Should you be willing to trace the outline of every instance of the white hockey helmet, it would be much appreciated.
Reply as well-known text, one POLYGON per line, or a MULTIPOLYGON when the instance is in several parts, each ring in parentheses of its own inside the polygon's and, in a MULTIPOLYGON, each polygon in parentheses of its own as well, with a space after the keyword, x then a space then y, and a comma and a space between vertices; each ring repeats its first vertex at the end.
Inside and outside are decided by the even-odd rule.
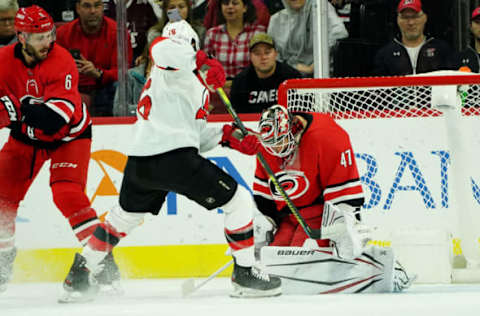
POLYGON ((292 117, 286 108, 280 105, 273 105, 262 112, 262 113, 259 123, 260 141, 268 152, 274 155, 282 158, 290 155, 296 147, 296 141, 292 131, 292 117))
POLYGON ((184 20, 172 22, 167 23, 163 29, 162 36, 169 38, 173 41, 183 44, 188 44, 193 46, 196 51, 199 50, 199 39, 197 34, 188 22, 184 20))

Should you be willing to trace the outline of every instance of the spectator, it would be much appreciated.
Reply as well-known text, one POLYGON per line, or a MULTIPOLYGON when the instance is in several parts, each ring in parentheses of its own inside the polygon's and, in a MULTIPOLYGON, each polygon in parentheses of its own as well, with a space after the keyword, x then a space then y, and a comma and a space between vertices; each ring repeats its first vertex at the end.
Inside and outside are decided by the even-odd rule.
POLYGON ((467 66, 471 71, 476 73, 480 72, 480 61, 479 57, 480 51, 480 7, 477 7, 472 13, 471 17, 470 30, 473 36, 474 40, 474 47, 469 45, 465 50, 461 51, 457 59, 457 69, 463 66, 467 66))
MULTIPOLYGON (((204 26, 208 29, 213 28, 211 27, 218 26, 221 22, 219 16, 221 15, 220 8, 218 4, 218 0, 209 0, 206 13, 204 19, 204 26)), ((269 22, 270 18, 270 14, 268 9, 264 2, 260 0, 252 0, 251 2, 255 8, 256 16, 255 23, 265 26, 267 29, 269 22)))
POLYGON ((277 53, 272 37, 265 33, 259 33, 252 38, 249 44, 251 65, 234 78, 230 95, 233 106, 238 113, 260 113, 267 108, 277 103, 277 90, 279 85, 284 81, 288 79, 302 77, 301 73, 296 70, 285 63, 276 61, 277 53))
MULTIPOLYGON (((285 8, 272 16, 269 25, 268 32, 274 39, 279 56, 279 61, 285 62, 307 76, 311 76, 314 70, 313 45, 313 33, 312 29, 313 17, 313 0, 282 0, 284 4, 285 8)), ((328 18, 329 32, 328 44, 330 48, 335 44, 336 40, 348 37, 348 33, 343 22, 337 15, 333 6, 328 2, 328 18)))
MULTIPOLYGON (((126 10, 127 28, 130 34, 133 51, 134 59, 141 55, 147 42, 147 35, 148 29, 158 22, 157 18, 151 5, 147 2, 135 1, 126 1, 126 10)), ((104 0, 104 6, 105 16, 112 18, 110 19, 116 20, 116 0, 104 0)))
POLYGON ((162 4, 162 17, 157 24, 152 27, 148 32, 148 43, 152 43, 152 42, 156 37, 161 36, 164 26, 169 22, 169 18, 166 11, 177 9, 179 14, 182 19, 187 21, 192 27, 198 35, 200 41, 199 45, 201 46, 205 37, 205 28, 198 22, 193 20, 193 13, 192 6, 190 0, 164 0, 162 4))
POLYGON ((255 8, 250 0, 220 0, 217 5, 219 14, 219 19, 220 25, 208 29, 206 35, 204 48, 207 53, 213 56, 220 61, 225 69, 227 78, 227 87, 231 87, 231 80, 246 67, 248 66, 250 62, 248 45, 251 38, 258 33, 265 32, 265 27, 254 22, 256 17, 255 12, 255 8))
MULTIPOLYGON (((149 57, 149 51, 148 49, 149 45, 147 45, 144 50, 143 54, 138 58, 138 65, 132 68, 127 71, 126 82, 127 91, 126 92, 126 98, 127 116, 134 116, 136 113, 137 104, 145 83, 150 73, 151 67, 151 60, 149 57)), ((125 115, 123 108, 123 106, 120 102, 119 97, 119 87, 117 87, 115 93, 114 99, 113 112, 114 116, 120 116, 125 115)))
POLYGON ((15 43, 17 40, 14 27, 14 23, 16 12, 18 11, 19 7, 17 0, 0 0, 0 47, 6 46, 15 43))
POLYGON ((451 50, 448 44, 444 41, 431 37, 427 37, 424 33, 425 26, 427 21, 427 16, 422 9, 422 5, 420 0, 401 0, 397 9, 397 23, 400 30, 400 36, 394 39, 379 50, 375 57, 374 64, 374 74, 380 76, 406 75, 411 74, 422 73, 451 68, 451 50))
MULTIPOLYGON (((89 109, 92 116, 112 116, 113 102, 115 90, 114 83, 118 80, 117 59, 117 26, 115 21, 109 18, 104 16, 103 5, 102 0, 77 0, 76 7, 78 18, 62 26, 58 29, 57 40, 58 43, 68 49, 74 54, 78 54, 81 56, 74 56, 80 75, 79 86, 79 90, 90 103, 89 109)), ((132 64, 132 48, 129 40, 128 45, 128 64, 132 64)))

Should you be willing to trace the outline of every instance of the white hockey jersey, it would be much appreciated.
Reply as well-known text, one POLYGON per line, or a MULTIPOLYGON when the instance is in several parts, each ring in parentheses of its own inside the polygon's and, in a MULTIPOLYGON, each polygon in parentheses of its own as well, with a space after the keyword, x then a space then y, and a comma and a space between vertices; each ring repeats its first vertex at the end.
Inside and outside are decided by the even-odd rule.
POLYGON ((196 54, 191 45, 176 42, 164 37, 160 37, 153 42, 150 51, 153 62, 151 73, 142 93, 137 108, 137 120, 134 126, 133 142, 129 151, 130 156, 150 156, 163 153, 180 148, 195 147, 201 152, 206 151, 214 147, 220 142, 222 132, 220 128, 207 127, 206 119, 208 114, 209 92, 193 72, 196 68, 196 54))

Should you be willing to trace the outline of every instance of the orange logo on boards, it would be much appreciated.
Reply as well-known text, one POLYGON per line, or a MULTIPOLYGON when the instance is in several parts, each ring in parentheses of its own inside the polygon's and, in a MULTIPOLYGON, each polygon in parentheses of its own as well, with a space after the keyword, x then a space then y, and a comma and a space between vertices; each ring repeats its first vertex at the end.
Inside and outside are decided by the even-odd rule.
POLYGON ((100 150, 91 153, 91 160, 95 161, 102 172, 103 176, 98 186, 93 194, 90 199, 90 201, 92 204, 97 196, 114 196, 119 194, 119 193, 115 186, 110 174, 107 171, 106 167, 112 168, 122 173, 125 167, 127 160, 127 156, 121 152, 110 150, 100 150))

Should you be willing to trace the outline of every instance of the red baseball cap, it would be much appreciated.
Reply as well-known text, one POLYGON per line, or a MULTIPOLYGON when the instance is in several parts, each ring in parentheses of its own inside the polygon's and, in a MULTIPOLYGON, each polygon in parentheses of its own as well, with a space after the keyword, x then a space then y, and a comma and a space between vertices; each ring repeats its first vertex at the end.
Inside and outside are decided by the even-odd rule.
POLYGON ((480 15, 480 7, 477 7, 477 8, 473 10, 471 18, 471 20, 473 20, 479 17, 480 15))
POLYGON ((422 10, 422 5, 421 0, 401 0, 398 6, 397 12, 400 12, 406 9, 411 9, 417 12, 423 11, 422 10))

